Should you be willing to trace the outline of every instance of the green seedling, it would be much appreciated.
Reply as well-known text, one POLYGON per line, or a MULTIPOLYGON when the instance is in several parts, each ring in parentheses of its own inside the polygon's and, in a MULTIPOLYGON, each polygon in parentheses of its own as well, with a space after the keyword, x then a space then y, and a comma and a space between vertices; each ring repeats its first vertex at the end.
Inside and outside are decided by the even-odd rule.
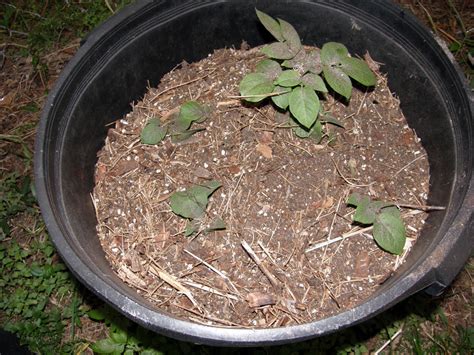
POLYGON ((377 201, 372 201, 368 196, 364 196, 354 193, 349 196, 348 201, 348 205, 355 206, 356 210, 353 217, 353 221, 365 225, 373 225, 373 236, 377 244, 384 250, 393 254, 400 255, 403 251, 406 240, 405 228, 401 216, 400 212, 396 206, 392 203, 377 201))
POLYGON ((292 117, 290 123, 298 136, 303 138, 312 137, 319 141, 323 136, 321 123, 332 123, 332 121, 321 119, 321 105, 318 94, 323 95, 328 92, 327 84, 333 91, 349 100, 352 93, 352 85, 351 78, 363 85, 368 87, 376 85, 376 77, 364 60, 351 57, 347 49, 343 44, 333 42, 325 43, 320 50, 316 48, 310 49, 304 48, 297 32, 292 25, 281 19, 276 19, 256 9, 257 16, 262 24, 273 36, 277 42, 264 46, 261 51, 268 57, 257 64, 255 72, 246 75, 242 80, 239 87, 242 98, 247 102, 256 103, 270 97, 273 103, 281 110, 289 110, 292 117))
POLYGON ((210 110, 208 106, 200 104, 195 101, 188 101, 181 106, 177 112, 170 115, 169 119, 164 122, 158 118, 153 118, 148 121, 141 133, 141 144, 154 145, 159 143, 169 135, 173 142, 179 142, 187 139, 196 133, 204 129, 189 129, 194 122, 201 123, 207 119, 210 113, 210 110))
POLYGON ((211 181, 201 185, 194 185, 190 187, 185 191, 174 192, 170 197, 170 205, 173 212, 178 215, 187 219, 189 219, 184 232, 184 236, 191 236, 200 231, 208 232, 225 229, 225 224, 222 219, 218 218, 204 228, 201 227, 201 218, 205 213, 209 197, 222 185, 217 181, 211 181))

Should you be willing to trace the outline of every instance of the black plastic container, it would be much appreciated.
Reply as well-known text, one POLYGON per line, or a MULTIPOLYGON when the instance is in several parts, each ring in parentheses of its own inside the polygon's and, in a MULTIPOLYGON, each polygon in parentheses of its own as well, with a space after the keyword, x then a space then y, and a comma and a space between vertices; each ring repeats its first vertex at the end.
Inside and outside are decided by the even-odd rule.
POLYGON ((424 288, 435 295, 449 284, 471 254, 473 243, 474 188, 472 175, 473 157, 473 99, 460 73, 426 29, 404 10, 387 1, 269 1, 141 1, 123 10, 92 33, 61 75, 45 106, 38 133, 35 157, 36 188, 44 218, 55 245, 72 272, 91 290, 129 318, 152 330, 178 339, 215 345, 255 345, 288 343, 326 334, 365 320, 424 288), (270 38, 257 20, 254 10, 255 6, 273 16, 284 18, 295 26, 305 44, 319 46, 328 41, 344 42, 351 53, 362 55, 368 50, 374 59, 385 64, 381 69, 388 73, 390 88, 399 96, 402 108, 410 124, 416 131, 428 153, 431 171, 429 204, 447 206, 446 211, 432 212, 420 237, 404 265, 365 302, 352 309, 312 323, 273 329, 227 329, 194 324, 158 311, 122 282, 112 271, 105 258, 95 231, 96 219, 90 196, 93 186, 93 176, 96 154, 103 144, 107 129, 106 125, 130 111, 130 103, 143 97, 148 82, 156 86, 163 75, 184 59, 189 62, 201 59, 217 48, 239 46, 243 39, 253 46, 268 42, 270 38))

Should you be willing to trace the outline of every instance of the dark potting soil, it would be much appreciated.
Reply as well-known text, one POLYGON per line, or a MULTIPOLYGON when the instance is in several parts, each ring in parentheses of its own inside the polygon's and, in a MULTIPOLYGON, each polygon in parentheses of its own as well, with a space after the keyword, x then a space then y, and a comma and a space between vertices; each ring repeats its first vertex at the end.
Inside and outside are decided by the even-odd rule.
POLYGON ((133 110, 110 129, 96 166, 96 184, 93 195, 98 220, 97 231, 108 260, 120 278, 163 311, 193 322, 232 327, 275 327, 308 322, 326 317, 350 308, 365 300, 401 265, 423 226, 426 212, 401 208, 408 238, 403 255, 396 256, 379 249, 370 232, 352 224, 353 208, 346 205, 348 194, 355 192, 377 199, 415 205, 425 205, 429 186, 429 169, 426 154, 414 132, 410 129, 376 62, 367 57, 370 66, 377 72, 378 84, 374 90, 362 91, 354 89, 349 105, 329 95, 322 99, 323 108, 342 122, 345 128, 327 125, 337 139, 331 142, 327 137, 317 144, 312 140, 298 138, 288 126, 288 118, 275 110, 271 104, 259 106, 244 105, 237 97, 239 81, 263 58, 257 49, 245 50, 221 49, 199 62, 191 64, 184 62, 164 76, 158 88, 150 88, 143 100, 133 105, 133 110), (140 144, 140 133, 147 121, 154 117, 166 117, 189 99, 211 106, 210 118, 192 127, 205 128, 186 141, 174 145, 169 138, 154 146, 140 144), (173 192, 210 180, 218 180, 223 185, 211 197, 202 225, 210 224, 218 217, 225 221, 226 229, 184 237, 186 221, 170 210, 169 197, 173 192))

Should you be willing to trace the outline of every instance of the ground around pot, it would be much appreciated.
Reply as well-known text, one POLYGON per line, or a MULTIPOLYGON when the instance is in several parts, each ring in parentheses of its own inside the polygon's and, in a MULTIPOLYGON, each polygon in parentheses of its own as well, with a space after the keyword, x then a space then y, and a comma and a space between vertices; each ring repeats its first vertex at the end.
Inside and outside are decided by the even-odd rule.
POLYGON ((239 82, 263 57, 258 49, 220 49, 199 62, 190 64, 184 62, 163 78, 158 88, 149 90, 143 100, 134 104, 132 112, 116 122, 109 132, 97 164, 94 197, 98 220, 99 237, 111 265, 122 279, 161 309, 194 322, 224 326, 251 327, 274 327, 304 323, 323 318, 350 308, 368 298, 402 263, 423 226, 426 212, 402 209, 408 236, 403 255, 396 256, 379 249, 368 230, 352 224, 353 208, 347 205, 348 194, 356 192, 374 199, 406 205, 425 206, 429 187, 429 168, 426 154, 414 132, 410 129, 376 62, 366 56, 378 76, 378 84, 374 90, 355 89, 349 104, 329 94, 323 99, 325 111, 340 121, 338 125, 326 124, 326 137, 319 141, 297 138, 289 124, 289 117, 269 105, 246 105, 237 97, 239 82), (175 143, 169 138, 156 145, 140 144, 140 133, 150 119, 160 117, 164 122, 189 99, 210 106, 209 119, 192 127, 202 129, 184 142, 175 143), (169 207, 170 194, 195 185, 204 185, 210 181, 217 181, 222 185, 211 197, 206 216, 200 222, 195 233, 186 237, 188 221, 174 214, 169 207))

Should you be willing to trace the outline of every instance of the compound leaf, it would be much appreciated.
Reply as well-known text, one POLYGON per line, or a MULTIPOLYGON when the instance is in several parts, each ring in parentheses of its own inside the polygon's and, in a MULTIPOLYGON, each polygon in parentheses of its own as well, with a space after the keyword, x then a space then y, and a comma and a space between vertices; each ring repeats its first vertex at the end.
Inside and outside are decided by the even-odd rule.
POLYGON ((276 95, 271 97, 271 99, 274 103, 275 105, 284 110, 288 109, 289 103, 289 98, 291 90, 287 88, 285 88, 281 86, 276 86, 274 90, 274 93, 281 93, 280 95, 276 95))
POLYGON ((300 51, 301 47, 301 41, 299 36, 297 32, 293 26, 289 23, 281 19, 278 19, 280 26, 282 36, 285 40, 289 47, 294 56, 295 55, 300 51))
POLYGON ((241 95, 244 96, 246 101, 253 102, 258 102, 264 99, 273 92, 274 86, 271 80, 265 74, 261 73, 250 73, 244 77, 240 83, 239 87, 241 95))
POLYGON ((279 63, 273 60, 269 59, 263 59, 263 60, 259 62, 256 66, 256 72, 266 74, 269 79, 273 81, 274 80, 283 72, 279 63))
POLYGON ((374 86, 376 83, 376 78, 373 72, 368 66, 366 62, 360 59, 351 57, 346 57, 341 59, 340 66, 341 70, 349 76, 363 85, 368 86, 374 86))
POLYGON ((141 144, 153 145, 157 144, 162 141, 165 137, 167 133, 167 128, 161 126, 160 120, 156 118, 151 118, 147 123, 143 129, 141 133, 141 144))
POLYGON ((377 217, 374 223, 373 232, 374 239, 381 248, 393 254, 400 255, 403 251, 406 240, 405 228, 400 217, 397 217, 390 213, 382 212, 377 217))
POLYGON ((275 82, 275 84, 284 87, 293 87, 299 84, 301 80, 300 74, 296 71, 291 69, 290 70, 286 70, 281 73, 278 77, 275 82))
POLYGON ((352 84, 350 79, 348 75, 341 70, 335 67, 332 67, 327 65, 323 65, 323 72, 325 80, 334 91, 348 99, 350 98, 352 91, 352 84))
POLYGON ((303 65, 304 70, 316 74, 320 74, 322 71, 320 52, 317 48, 308 52, 304 60, 303 65))
POLYGON ((323 80, 319 75, 312 73, 307 73, 301 78, 301 82, 303 85, 308 87, 316 91, 323 92, 328 92, 327 88, 323 80))
POLYGON ((316 119, 316 121, 310 129, 308 129, 302 126, 292 119, 291 120, 291 124, 295 125, 297 126, 293 127, 293 131, 297 137, 305 139, 306 138, 311 138, 315 140, 316 144, 318 144, 321 140, 323 136, 322 126, 320 121, 316 119))
POLYGON ((282 34, 281 28, 279 23, 277 21, 267 14, 263 12, 256 9, 256 12, 257 16, 262 24, 279 42, 283 42, 285 39, 282 34))
POLYGON ((294 54, 291 50, 288 44, 280 42, 276 42, 271 44, 264 46, 261 50, 264 54, 271 58, 283 60, 288 59, 294 58, 294 54))
POLYGON ((290 111, 299 123, 305 127, 310 128, 315 122, 319 113, 320 105, 319 99, 314 90, 306 87, 297 87, 292 90, 289 97, 289 107, 290 111))
POLYGON ((340 63, 342 59, 348 57, 348 50, 343 44, 335 42, 329 42, 325 44, 321 49, 320 56, 322 64, 328 66, 332 66, 340 63))

